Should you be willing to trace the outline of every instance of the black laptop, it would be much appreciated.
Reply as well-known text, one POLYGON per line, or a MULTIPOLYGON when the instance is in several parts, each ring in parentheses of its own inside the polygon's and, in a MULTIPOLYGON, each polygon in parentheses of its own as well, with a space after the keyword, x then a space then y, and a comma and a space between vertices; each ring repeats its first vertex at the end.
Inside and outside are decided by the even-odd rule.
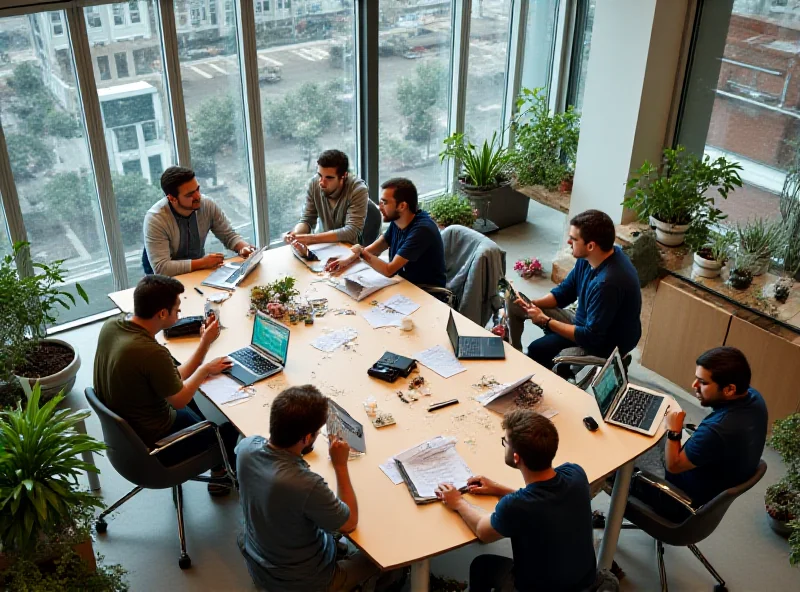
POLYGON ((485 337, 459 336, 452 312, 450 311, 447 327, 447 331, 455 353, 456 357, 460 359, 505 359, 505 353, 503 341, 500 337, 485 337))

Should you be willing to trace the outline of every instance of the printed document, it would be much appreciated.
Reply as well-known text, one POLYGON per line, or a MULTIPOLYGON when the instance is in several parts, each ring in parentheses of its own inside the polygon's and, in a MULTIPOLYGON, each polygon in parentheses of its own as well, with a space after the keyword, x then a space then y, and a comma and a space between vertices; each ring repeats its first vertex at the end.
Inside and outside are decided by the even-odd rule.
POLYGON ((467 487, 467 479, 473 474, 466 463, 456 450, 456 439, 439 436, 420 444, 395 456, 394 458, 414 498, 418 503, 436 500, 435 490, 441 483, 450 483, 461 491, 467 487))

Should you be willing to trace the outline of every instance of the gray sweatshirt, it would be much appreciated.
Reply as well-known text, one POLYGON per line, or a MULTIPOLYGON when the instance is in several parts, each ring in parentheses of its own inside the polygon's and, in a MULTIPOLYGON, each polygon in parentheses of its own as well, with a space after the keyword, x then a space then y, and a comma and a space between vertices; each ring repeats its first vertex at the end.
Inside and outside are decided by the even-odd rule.
MULTIPOLYGON (((151 207, 145 215, 144 226, 144 239, 148 258, 155 274, 174 276, 191 272, 191 259, 172 260, 180 246, 180 230, 165 196, 151 207)), ((237 243, 245 240, 236 233, 221 208, 212 200, 204 196, 201 200, 201 207, 195 213, 201 244, 205 243, 209 229, 225 247, 232 250, 237 243)))
POLYGON ((343 184, 331 199, 326 197, 319 186, 319 179, 316 174, 309 182, 307 193, 302 215, 299 222, 307 224, 312 232, 316 229, 318 218, 321 218, 323 231, 336 231, 338 241, 357 245, 364 227, 367 212, 369 196, 367 187, 363 180, 349 175, 343 184))

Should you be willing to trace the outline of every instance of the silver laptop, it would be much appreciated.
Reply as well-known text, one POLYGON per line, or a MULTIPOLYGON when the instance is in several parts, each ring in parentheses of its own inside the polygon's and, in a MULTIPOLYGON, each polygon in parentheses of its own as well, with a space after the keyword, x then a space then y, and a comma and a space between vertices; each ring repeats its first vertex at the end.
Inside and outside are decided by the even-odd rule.
POLYGON ((209 275, 202 283, 202 285, 233 291, 241 281, 255 269, 262 258, 266 248, 262 247, 256 251, 240 264, 230 263, 226 263, 209 275))
POLYGON ((233 365, 226 373, 243 384, 249 385, 282 371, 286 363, 289 341, 290 329, 259 310, 255 315, 251 345, 232 352, 228 355, 233 361, 233 365))
POLYGON ((652 436, 657 430, 669 407, 668 399, 665 395, 643 388, 629 385, 624 367, 618 350, 616 348, 591 384, 591 388, 605 422, 623 427, 634 431, 652 436))

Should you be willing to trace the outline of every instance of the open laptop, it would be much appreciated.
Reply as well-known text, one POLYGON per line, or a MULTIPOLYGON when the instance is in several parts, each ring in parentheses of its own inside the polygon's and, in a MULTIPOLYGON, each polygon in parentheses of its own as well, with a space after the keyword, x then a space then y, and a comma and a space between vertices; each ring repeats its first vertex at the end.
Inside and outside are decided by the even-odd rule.
POLYGON ((643 388, 629 385, 625 369, 617 347, 613 352, 601 370, 592 382, 591 388, 605 422, 623 427, 634 431, 652 436, 657 430, 668 409, 668 399, 665 395, 643 388))
POLYGON ((243 384, 249 385, 282 371, 286 363, 290 333, 290 329, 259 310, 255 315, 251 345, 227 354, 234 362, 232 367, 224 372, 243 384))
POLYGON ((262 247, 252 254, 239 265, 235 264, 224 264, 208 276, 202 283, 202 285, 233 291, 244 278, 252 272, 262 259, 266 247, 262 247))
POLYGON ((505 359, 505 352, 503 344, 503 340, 499 337, 485 337, 459 336, 452 312, 450 310, 447 328, 447 332, 454 350, 456 357, 460 359, 505 359))

